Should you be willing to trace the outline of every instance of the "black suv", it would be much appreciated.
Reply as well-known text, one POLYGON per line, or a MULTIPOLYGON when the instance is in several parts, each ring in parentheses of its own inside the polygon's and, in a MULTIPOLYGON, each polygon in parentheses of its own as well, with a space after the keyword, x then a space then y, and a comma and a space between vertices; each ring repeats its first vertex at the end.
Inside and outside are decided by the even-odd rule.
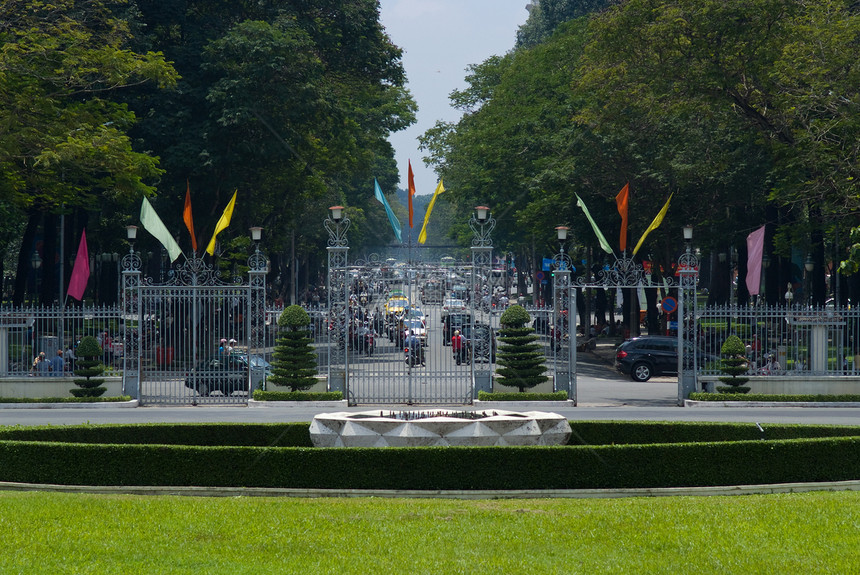
POLYGON ((615 366, 618 371, 626 375, 630 375, 634 381, 644 382, 656 375, 677 375, 678 361, 678 355, 677 350, 678 338, 669 336, 641 336, 623 342, 616 350, 615 366))

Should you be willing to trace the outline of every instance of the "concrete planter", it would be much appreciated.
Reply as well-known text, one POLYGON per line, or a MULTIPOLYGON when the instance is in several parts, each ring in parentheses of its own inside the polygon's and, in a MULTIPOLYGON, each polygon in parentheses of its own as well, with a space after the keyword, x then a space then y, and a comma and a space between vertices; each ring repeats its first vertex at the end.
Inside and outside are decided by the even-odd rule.
MULTIPOLYGON (((73 381, 75 378, 71 376, 61 377, 36 377, 4 378, 0 379, 0 397, 15 398, 55 398, 74 397, 69 390, 77 388, 73 381)), ((107 390, 102 397, 118 397, 122 395, 122 377, 106 377, 103 385, 107 390)))

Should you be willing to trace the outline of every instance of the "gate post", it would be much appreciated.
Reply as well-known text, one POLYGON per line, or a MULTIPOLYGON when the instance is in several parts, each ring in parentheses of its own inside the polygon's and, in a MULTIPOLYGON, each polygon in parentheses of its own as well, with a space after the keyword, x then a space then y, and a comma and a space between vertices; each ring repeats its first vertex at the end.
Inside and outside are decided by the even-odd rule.
POLYGON ((677 331, 678 341, 678 405, 683 406, 690 393, 697 391, 698 345, 698 333, 696 313, 696 290, 698 279, 699 261, 697 256, 691 251, 692 227, 688 226, 684 227, 685 251, 678 259, 679 286, 678 293, 678 327, 677 331))
POLYGON ((140 352, 139 338, 142 330, 139 305, 141 277, 141 259, 134 249, 134 241, 136 237, 137 227, 130 224, 127 228, 127 238, 130 244, 129 253, 124 256, 121 261, 122 271, 122 312, 123 340, 124 344, 122 393, 136 399, 140 398, 139 386, 140 352), (129 328, 129 323, 132 319, 137 322, 138 329, 136 336, 129 328))
POLYGON ((342 206, 334 206, 329 208, 331 216, 324 221, 324 226, 329 233, 328 248, 328 266, 327 283, 328 309, 332 325, 328 332, 328 391, 341 391, 348 401, 348 355, 347 351, 348 303, 347 267, 348 243, 346 233, 351 223, 342 206))
MULTIPOLYGON (((253 353, 258 353, 265 345, 266 288, 267 258, 259 249, 259 244, 261 237, 262 228, 258 227, 250 228, 256 251, 248 258, 249 291, 249 308, 247 332, 249 335, 248 344, 249 369, 251 364, 250 358, 253 353)), ((248 370, 251 378, 249 396, 251 398, 255 389, 262 389, 265 385, 265 374, 255 374, 253 369, 248 370), (255 381, 255 377, 259 377, 260 381, 255 381)))
POLYGON ((551 340, 555 354, 553 386, 553 391, 568 391, 568 398, 576 406, 576 334, 577 312, 571 278, 572 260, 564 251, 564 245, 569 227, 559 225, 556 229, 561 251, 554 256, 552 264, 553 272, 553 336, 551 340))
POLYGON ((489 208, 482 206, 477 206, 470 219, 469 225, 474 235, 471 248, 472 262, 471 325, 471 346, 472 398, 477 399, 479 391, 492 392, 492 363, 493 359, 492 338, 492 302, 489 306, 486 331, 479 339, 475 328, 479 306, 479 300, 483 295, 483 283, 481 279, 484 275, 489 276, 492 260, 492 242, 490 235, 495 226, 496 220, 490 215, 489 208), (486 370, 482 368, 482 363, 475 361, 478 356, 488 358, 486 370))

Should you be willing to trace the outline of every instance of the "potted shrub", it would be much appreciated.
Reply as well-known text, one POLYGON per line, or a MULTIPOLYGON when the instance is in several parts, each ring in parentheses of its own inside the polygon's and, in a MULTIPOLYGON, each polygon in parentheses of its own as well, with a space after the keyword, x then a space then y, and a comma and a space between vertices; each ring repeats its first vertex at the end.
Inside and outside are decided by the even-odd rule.
POLYGON ((84 336, 77 347, 74 375, 78 377, 73 380, 77 387, 69 391, 76 397, 99 397, 106 392, 107 388, 102 386, 105 380, 99 377, 103 372, 105 368, 101 361, 102 349, 97 339, 91 336, 84 336))
POLYGON ((273 362, 272 375, 268 377, 267 382, 280 386, 288 387, 294 392, 308 389, 316 383, 316 359, 309 330, 310 318, 307 312, 301 307, 297 305, 291 305, 284 309, 278 319, 278 324, 280 332, 273 353, 273 362))
POLYGON ((746 356, 746 347, 741 339, 735 335, 731 335, 726 339, 721 348, 721 354, 722 358, 721 367, 721 371, 728 375, 717 378, 723 383, 728 384, 723 386, 717 386, 718 393, 748 393, 751 389, 744 385, 749 381, 749 377, 741 377, 747 372, 749 365, 746 356))
POLYGON ((505 310, 500 317, 499 346, 497 364, 502 366, 496 369, 496 375, 500 377, 500 383, 507 386, 516 387, 522 392, 548 380, 548 376, 542 375, 546 372, 545 359, 538 342, 539 337, 533 328, 527 326, 531 319, 529 314, 521 305, 512 305, 505 310))

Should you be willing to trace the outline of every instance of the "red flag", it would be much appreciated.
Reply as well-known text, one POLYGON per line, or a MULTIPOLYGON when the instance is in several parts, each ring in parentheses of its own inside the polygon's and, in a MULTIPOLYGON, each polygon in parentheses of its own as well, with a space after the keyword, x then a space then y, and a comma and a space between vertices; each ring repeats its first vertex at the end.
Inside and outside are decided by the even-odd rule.
POLYGON ((88 282, 90 274, 88 251, 84 229, 82 234, 68 288, 67 295, 81 301, 88 282))
POLYGON ((628 181, 616 197, 617 209, 622 218, 620 236, 619 242, 621 251, 624 252, 626 249, 626 245, 628 222, 629 185, 628 181))
POLYGON ((197 248, 196 237, 194 231, 191 202, 190 193, 190 184, 187 180, 187 187, 183 215, 183 219, 188 230, 191 236, 192 248, 196 254, 197 248))
POLYGON ((413 229, 413 197, 416 192, 414 181, 414 177, 413 172, 411 166, 411 159, 408 162, 408 207, 409 227, 413 229))

